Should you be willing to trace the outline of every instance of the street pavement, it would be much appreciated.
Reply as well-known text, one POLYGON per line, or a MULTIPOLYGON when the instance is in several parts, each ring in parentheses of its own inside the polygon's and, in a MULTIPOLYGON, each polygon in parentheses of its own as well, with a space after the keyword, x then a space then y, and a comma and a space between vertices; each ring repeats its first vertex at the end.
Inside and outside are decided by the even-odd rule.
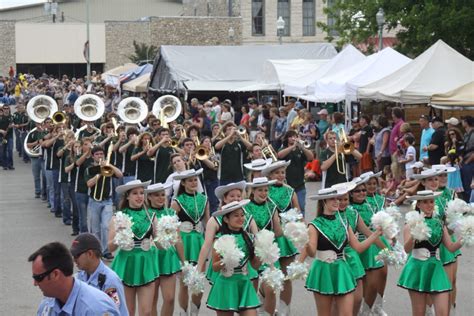
MULTIPOLYGON (((61 219, 57 219, 46 207, 46 203, 34 198, 33 182, 31 168, 31 164, 25 164, 15 156, 15 171, 0 170, 0 315, 34 315, 42 296, 40 290, 34 287, 31 275, 31 264, 27 260, 28 256, 45 243, 56 241, 64 242, 68 247, 73 239, 70 235, 72 227, 63 225, 61 219)), ((471 304, 474 297, 474 273, 472 268, 474 261, 474 249, 465 248, 461 257, 458 271, 457 316, 463 315, 474 315, 474 309, 471 304)), ((385 298, 384 308, 388 315, 410 315, 410 303, 407 291, 395 286, 397 281, 400 271, 390 267, 385 298)), ((292 315, 316 315, 316 309, 312 294, 304 289, 304 282, 298 281, 293 284, 293 294, 292 315)), ((307 201, 306 221, 311 221, 315 215, 315 205, 314 201, 307 201)), ((215 315, 215 313, 205 307, 205 301, 209 288, 207 286, 203 301, 201 315, 215 315)), ((307 184, 308 195, 315 192, 321 184, 312 182, 307 184)), ((401 210, 406 211, 407 206, 401 210)))

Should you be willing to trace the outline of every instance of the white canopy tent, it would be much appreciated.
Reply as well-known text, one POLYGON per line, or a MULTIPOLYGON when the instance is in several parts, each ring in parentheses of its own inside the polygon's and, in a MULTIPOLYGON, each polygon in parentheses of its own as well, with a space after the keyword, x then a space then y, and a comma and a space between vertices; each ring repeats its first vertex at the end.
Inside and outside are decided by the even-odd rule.
POLYGON ((474 81, 471 82, 446 93, 440 94, 436 94, 431 97, 431 106, 437 108, 447 110, 474 110, 474 81))
POLYGON ((435 44, 415 59, 395 72, 375 82, 369 84, 358 89, 358 98, 363 99, 385 100, 407 104, 416 104, 429 103, 430 99, 433 94, 446 92, 473 81, 474 77, 474 63, 459 53, 439 39, 435 44))
POLYGON ((312 72, 284 85, 284 92, 286 96, 293 96, 308 100, 313 101, 314 85, 317 80, 329 74, 332 74, 347 68, 365 59, 366 57, 352 45, 348 45, 338 54, 326 63, 313 72, 312 72))
POLYGON ((359 81, 372 82, 385 76, 395 71, 412 60, 389 47, 377 53, 371 55, 360 62, 355 64, 351 67, 342 70, 336 73, 328 75, 316 81, 314 97, 316 102, 331 102, 335 103, 346 100, 346 104, 350 104, 350 101, 355 100, 355 92, 354 87, 359 81), (348 97, 353 95, 353 99, 348 97))
POLYGON ((127 91, 138 93, 142 93, 147 92, 148 86, 148 84, 150 80, 150 73, 141 76, 126 83, 122 85, 122 90, 127 91))

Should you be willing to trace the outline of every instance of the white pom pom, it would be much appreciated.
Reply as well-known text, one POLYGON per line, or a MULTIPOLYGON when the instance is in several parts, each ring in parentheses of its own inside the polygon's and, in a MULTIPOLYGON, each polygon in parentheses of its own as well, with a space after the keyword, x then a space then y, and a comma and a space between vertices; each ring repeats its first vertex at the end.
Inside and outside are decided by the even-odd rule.
POLYGON ((462 239, 463 245, 470 247, 470 246, 474 245, 474 216, 465 216, 460 220, 458 225, 456 228, 455 232, 458 237, 462 239))
POLYGON ((158 219, 157 223, 156 232, 157 237, 153 240, 156 242, 164 249, 168 249, 176 244, 178 237, 178 230, 180 225, 180 221, 176 215, 165 215, 158 219))
POLYGON ((391 216, 392 216, 395 222, 398 222, 402 217, 402 215, 400 211, 399 207, 393 204, 392 204, 384 209, 383 210, 391 216))
POLYGON ((279 259, 280 255, 280 251, 278 245, 274 241, 274 232, 264 229, 260 231, 255 235, 255 253, 258 258, 265 264, 271 265, 279 259))
POLYGON ((380 228, 386 238, 391 239, 393 238, 398 234, 399 230, 397 223, 395 222, 393 217, 388 213, 384 211, 380 211, 378 212, 372 216, 371 221, 372 225, 375 229, 380 228))
POLYGON ((308 263, 304 262, 293 261, 287 268, 287 275, 285 279, 288 280, 295 280, 299 279, 304 280, 306 279, 309 271, 309 267, 308 263))
POLYGON ((405 218, 406 222, 410 229, 410 232, 413 238, 419 241, 427 240, 430 238, 431 234, 431 230, 427 225, 424 220, 424 215, 416 211, 409 211, 405 216, 405 218))
POLYGON ((131 228, 133 224, 131 217, 124 213, 120 211, 115 214, 114 221, 115 228, 116 232, 114 239, 114 244, 116 244, 120 249, 129 250, 133 249, 134 245, 134 236, 133 232, 131 228))
POLYGON ((385 262, 386 264, 396 266, 394 267, 399 268, 403 265, 404 265, 407 259, 407 255, 402 245, 398 242, 392 247, 392 250, 391 250, 387 248, 382 249, 375 257, 376 260, 385 262))
POLYGON ((197 270, 197 267, 188 262, 184 262, 182 266, 183 282, 188 288, 190 295, 197 295, 204 292, 205 275, 197 270))
POLYGON ((216 240, 214 244, 214 248, 221 257, 221 262, 225 268, 222 272, 224 276, 230 276, 233 274, 233 270, 240 265, 241 260, 243 259, 245 255, 237 246, 235 237, 232 235, 223 235, 216 240))
POLYGON ((261 276, 262 281, 266 284, 276 293, 283 290, 283 283, 285 278, 283 272, 279 269, 272 267, 267 267, 263 272, 261 276))
POLYGON ((280 214, 280 217, 282 221, 282 225, 284 225, 291 222, 295 222, 300 221, 303 219, 303 215, 302 214, 299 210, 295 208, 291 208, 286 212, 280 214))
POLYGON ((291 222, 286 224, 283 228, 283 232, 286 237, 290 240, 297 249, 301 252, 308 242, 309 240, 308 228, 304 222, 291 222))

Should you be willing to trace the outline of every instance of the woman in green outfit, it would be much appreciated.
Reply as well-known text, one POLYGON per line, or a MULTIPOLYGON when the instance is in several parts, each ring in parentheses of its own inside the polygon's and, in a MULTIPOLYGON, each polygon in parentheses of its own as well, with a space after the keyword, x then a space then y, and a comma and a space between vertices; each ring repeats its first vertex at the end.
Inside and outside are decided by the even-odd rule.
POLYGON ((383 209, 385 205, 385 196, 378 193, 378 179, 382 174, 382 172, 374 173, 372 171, 361 174, 360 178, 364 178, 369 177, 368 181, 366 182, 367 196, 366 200, 372 207, 377 212, 383 209))
POLYGON ((239 202, 235 201, 225 205, 218 211, 212 215, 216 217, 222 217, 222 223, 217 238, 230 234, 234 236, 236 241, 237 246, 244 254, 239 266, 233 269, 233 271, 227 271, 225 266, 222 264, 220 255, 213 248, 212 255, 213 262, 212 267, 215 272, 219 273, 210 291, 207 303, 208 307, 216 311, 217 315, 227 316, 236 313, 245 316, 257 316, 256 308, 260 306, 256 291, 252 285, 248 270, 249 263, 256 269, 261 265, 254 253, 254 249, 252 241, 244 227, 247 220, 247 215, 243 209, 243 206, 250 202, 247 200, 243 200, 239 202))
MULTIPOLYGON (((135 315, 136 300, 138 300, 138 311, 139 315, 150 315, 152 308, 152 304, 155 287, 154 282, 159 276, 159 271, 156 263, 157 253, 157 249, 153 243, 156 220, 155 214, 146 210, 144 191, 151 181, 143 182, 139 180, 133 180, 116 188, 116 192, 122 196, 119 206, 119 210, 130 217, 133 223, 131 228, 133 232, 134 246, 132 249, 118 249, 111 267, 123 281, 127 306, 130 315, 135 315)), ((112 218, 109 228, 109 238, 108 247, 111 252, 115 251, 118 247, 114 242, 116 231, 114 220, 112 218)))
MULTIPOLYGON (((286 169, 291 162, 292 161, 277 161, 269 165, 262 171, 262 175, 267 177, 271 180, 277 180, 274 184, 269 186, 269 199, 277 206, 279 214, 287 212, 290 208, 295 208, 299 211, 300 209, 297 196, 293 188, 286 184, 286 169)), ((298 252, 291 242, 284 236, 282 236, 276 240, 283 244, 281 248, 283 248, 289 245, 289 251, 284 254, 280 254, 279 262, 283 273, 287 275, 287 268, 294 260, 298 252)), ((280 295, 279 315, 289 315, 292 296, 292 284, 291 280, 285 280, 283 290, 280 295)))
MULTIPOLYGON (((362 311, 362 315, 373 313, 381 316, 386 315, 383 309, 383 297, 386 285, 388 270, 384 263, 376 260, 375 257, 381 249, 389 245, 383 236, 381 239, 384 243, 384 247, 379 243, 371 245, 368 249, 359 255, 367 275, 363 279, 363 291, 364 301, 362 311)), ((371 218, 377 211, 367 200, 367 194, 366 183, 372 177, 365 177, 363 178, 356 178, 352 180, 357 186, 350 192, 351 207, 359 214, 360 222, 364 222, 366 228, 371 228, 371 218)), ((359 230, 360 234, 357 236, 361 242, 367 238, 363 230, 359 230)))
MULTIPOLYGON (((198 263, 197 265, 198 271, 204 272, 205 262, 208 257, 216 236, 220 229, 222 224, 222 216, 212 216, 206 224, 205 239, 199 255, 198 263)), ((221 207, 235 201, 238 202, 242 200, 245 193, 246 181, 241 181, 236 183, 231 183, 227 185, 217 187, 215 191, 216 196, 221 202, 221 207)), ((259 231, 255 222, 250 215, 246 214, 246 221, 244 225, 244 230, 250 233, 255 234, 259 231)), ((212 286, 219 273, 214 272, 212 268, 212 258, 207 269, 206 277, 212 286)), ((258 289, 258 273, 249 266, 249 273, 250 279, 254 281, 254 285, 255 289, 258 289)))
POLYGON ((409 290, 412 307, 412 314, 415 316, 424 316, 426 311, 427 297, 428 293, 434 305, 436 315, 444 316, 449 314, 449 292, 452 288, 451 284, 439 258, 440 252, 439 248, 442 243, 449 251, 454 252, 462 246, 461 240, 453 243, 446 227, 441 219, 434 215, 435 203, 435 198, 441 195, 441 192, 436 192, 429 190, 424 191, 418 191, 416 195, 406 198, 411 201, 416 201, 416 210, 424 214, 424 221, 431 231, 431 235, 428 240, 420 241, 413 238, 409 226, 406 224, 403 232, 405 242, 404 247, 406 252, 411 254, 399 278, 398 286, 409 290))
MULTIPOLYGON (((275 183, 275 180, 269 180, 265 177, 257 177, 259 178, 254 178, 252 182, 247 183, 247 187, 251 188, 250 202, 244 208, 245 212, 251 215, 255 221, 258 228, 258 230, 266 229, 274 232, 276 241, 280 249, 280 256, 284 255, 290 252, 290 245, 278 241, 283 235, 276 204, 274 203, 268 198, 269 186, 275 183)), ((276 295, 270 287, 264 284, 261 284, 261 290, 263 290, 264 302, 263 307, 264 311, 270 315, 274 314, 276 306, 276 295)), ((258 271, 263 273, 263 267, 258 271)), ((277 264, 279 268, 278 261, 277 264)))
MULTIPOLYGON (((173 315, 175 298, 176 280, 176 274, 181 271, 181 264, 184 260, 183 244, 179 236, 176 245, 166 249, 157 249, 157 263, 160 277, 155 280, 155 291, 153 299, 153 305, 152 315, 158 315, 157 307, 159 291, 161 287, 163 302, 160 315, 167 316, 173 315)), ((157 183, 149 186, 145 191, 146 197, 149 207, 149 212, 154 214, 158 221, 163 216, 175 216, 176 212, 172 209, 166 207, 166 196, 165 191, 172 183, 166 184, 157 183)))
POLYGON ((349 315, 353 314, 354 293, 357 283, 350 266, 345 257, 344 249, 348 244, 359 253, 367 249, 381 235, 381 231, 377 230, 361 243, 357 239, 350 225, 346 224, 339 212, 339 198, 347 194, 347 190, 340 190, 333 188, 327 188, 318 191, 316 195, 309 197, 310 199, 319 200, 317 216, 309 225, 309 241, 305 250, 309 256, 316 257, 312 264, 307 278, 305 287, 314 294, 318 316, 327 316, 332 315, 332 306, 336 303, 338 315, 349 315))
MULTIPOLYGON (((203 229, 209 218, 209 206, 207 198, 204 194, 197 192, 199 181, 198 176, 202 173, 203 169, 196 170, 192 169, 178 173, 174 176, 174 180, 181 180, 177 194, 173 199, 171 203, 171 208, 175 210, 181 222, 180 229, 180 234, 183 244, 185 260, 195 264, 198 262, 199 253, 204 243, 203 229)), ((188 292, 181 278, 180 285, 180 289, 178 299, 181 310, 180 312, 183 313, 187 311, 188 299, 188 292)), ((191 314, 198 314, 202 295, 192 296, 191 310, 191 314)))

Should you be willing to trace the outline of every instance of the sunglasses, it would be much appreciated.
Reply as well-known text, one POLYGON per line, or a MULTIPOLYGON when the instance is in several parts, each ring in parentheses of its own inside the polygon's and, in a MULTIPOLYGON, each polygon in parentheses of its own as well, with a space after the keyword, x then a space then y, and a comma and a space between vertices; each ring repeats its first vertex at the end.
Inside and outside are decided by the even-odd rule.
POLYGON ((58 268, 56 267, 53 268, 44 272, 40 274, 33 274, 32 277, 36 282, 39 282, 43 281, 45 277, 46 277, 56 269, 58 268))
POLYGON ((365 189, 359 189, 351 191, 354 193, 367 192, 367 190, 365 189))

